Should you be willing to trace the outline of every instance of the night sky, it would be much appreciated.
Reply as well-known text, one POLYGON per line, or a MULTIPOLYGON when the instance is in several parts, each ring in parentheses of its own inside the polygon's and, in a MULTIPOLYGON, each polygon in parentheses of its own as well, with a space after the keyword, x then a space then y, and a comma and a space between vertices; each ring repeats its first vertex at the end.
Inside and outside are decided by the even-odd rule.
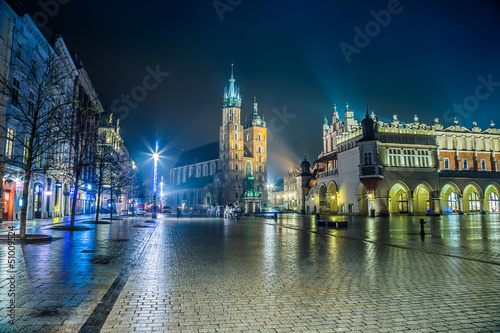
MULTIPOLYGON (((458 1, 389 1, 296 1, 224 0, 218 1, 124 0, 120 1, 72 0, 50 15, 49 25, 62 35, 70 49, 78 54, 109 113, 112 108, 121 120, 121 133, 130 152, 149 181, 152 173, 151 147, 158 137, 163 148, 160 174, 168 178, 169 170, 183 149, 188 149, 217 140, 222 116, 222 94, 230 75, 230 64, 234 61, 236 81, 243 95, 242 116, 248 116, 252 111, 253 96, 257 96, 260 114, 264 115, 272 133, 268 151, 269 181, 274 180, 300 162, 305 152, 311 161, 322 151, 322 128, 324 115, 331 121, 334 102, 342 118, 347 100, 359 121, 363 118, 367 104, 380 119, 388 120, 396 113, 402 121, 412 121, 416 113, 422 122, 430 124, 437 116, 444 125, 451 125, 455 116, 468 129, 474 120, 485 130, 492 120, 500 127, 500 1, 458 1), (133 107, 124 107, 121 96, 141 89, 144 77, 157 68, 164 73, 159 82, 147 81, 151 90, 133 107), (368 26, 368 40, 356 37, 355 27, 365 33, 368 26), (340 46, 351 51, 348 62, 340 46), (379 13, 383 26, 375 21, 374 13, 379 13), (463 112, 453 108, 455 103, 464 105, 463 112), (219 4, 219 14, 213 3, 219 4)), ((32 15, 44 11, 37 1, 24 1, 25 6, 32 15)))

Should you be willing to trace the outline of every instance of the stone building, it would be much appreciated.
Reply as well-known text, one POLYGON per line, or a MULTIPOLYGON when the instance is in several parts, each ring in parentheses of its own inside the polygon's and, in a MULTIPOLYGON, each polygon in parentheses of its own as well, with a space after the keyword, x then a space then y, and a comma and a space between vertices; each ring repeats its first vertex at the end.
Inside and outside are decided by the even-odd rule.
POLYGON ((300 173, 299 169, 294 169, 284 174, 280 188, 274 188, 268 193, 269 199, 269 205, 277 208, 284 211, 297 211, 297 183, 296 178, 300 173))
POLYGON ((323 128, 323 151, 319 156, 312 174, 297 177, 298 192, 303 194, 304 200, 301 210, 307 213, 351 214, 370 215, 404 214, 489 213, 499 212, 500 174, 500 164, 496 156, 500 143, 500 132, 492 122, 490 128, 482 131, 474 121, 471 130, 459 125, 457 121, 451 126, 445 128, 436 117, 432 125, 421 123, 416 115, 412 123, 404 124, 394 115, 391 122, 379 121, 375 115, 367 113, 361 123, 355 121, 353 112, 346 106, 343 122, 340 118, 338 112, 334 111, 331 124, 326 119, 323 128))
POLYGON ((258 105, 254 97, 253 111, 248 118, 243 121, 241 111, 242 99, 232 71, 228 87, 224 89, 222 115, 222 123, 219 129, 219 140, 190 150, 182 153, 170 173, 170 182, 171 186, 170 203, 175 206, 194 207, 198 210, 204 210, 211 204, 222 205, 232 202, 244 207, 247 212, 257 211, 262 208, 262 203, 267 201, 265 187, 267 180, 267 130, 265 121, 258 115, 258 105))

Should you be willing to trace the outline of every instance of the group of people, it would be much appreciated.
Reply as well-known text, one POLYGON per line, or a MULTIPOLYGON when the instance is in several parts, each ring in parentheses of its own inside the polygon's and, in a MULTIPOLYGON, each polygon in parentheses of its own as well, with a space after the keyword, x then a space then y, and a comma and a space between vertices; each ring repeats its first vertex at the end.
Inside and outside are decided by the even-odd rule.
POLYGON ((234 204, 230 202, 228 202, 226 206, 218 206, 214 204, 209 207, 206 212, 207 216, 217 217, 232 218, 236 218, 241 215, 242 211, 240 207, 236 204, 234 204))

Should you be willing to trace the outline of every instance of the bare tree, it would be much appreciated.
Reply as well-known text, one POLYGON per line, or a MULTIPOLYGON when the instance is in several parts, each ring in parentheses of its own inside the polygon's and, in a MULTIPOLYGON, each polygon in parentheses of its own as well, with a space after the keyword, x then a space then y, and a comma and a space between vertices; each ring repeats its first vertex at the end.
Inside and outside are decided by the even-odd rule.
POLYGON ((110 179, 109 175, 109 169, 113 162, 115 158, 114 157, 115 151, 111 145, 106 142, 106 132, 100 130, 97 140, 97 144, 95 148, 94 157, 95 166, 94 170, 95 186, 97 197, 96 203, 95 222, 99 222, 100 208, 100 204, 102 196, 105 191, 105 186, 109 183, 110 179))
POLYGON ((11 102, 5 119, 0 126, 6 134, 6 149, 4 159, 6 164, 23 172, 24 177, 20 223, 20 237, 25 238, 30 181, 33 175, 42 174, 46 171, 45 156, 61 140, 60 129, 57 125, 69 106, 72 102, 72 92, 65 89, 65 81, 69 75, 60 69, 64 68, 56 54, 51 54, 44 59, 32 57, 30 61, 24 60, 19 56, 13 57, 9 70, 9 74, 5 77, 0 77, 0 94, 11 102))
POLYGON ((72 184, 74 191, 71 198, 70 229, 74 228, 76 209, 77 193, 79 189, 83 189, 85 185, 92 183, 92 170, 95 166, 94 155, 99 127, 98 120, 102 112, 102 108, 98 100, 93 100, 81 89, 80 89, 71 109, 59 118, 58 126, 60 130, 60 135, 62 140, 68 149, 68 154, 56 154, 56 157, 52 160, 51 167, 56 170, 65 177, 68 182, 72 184))

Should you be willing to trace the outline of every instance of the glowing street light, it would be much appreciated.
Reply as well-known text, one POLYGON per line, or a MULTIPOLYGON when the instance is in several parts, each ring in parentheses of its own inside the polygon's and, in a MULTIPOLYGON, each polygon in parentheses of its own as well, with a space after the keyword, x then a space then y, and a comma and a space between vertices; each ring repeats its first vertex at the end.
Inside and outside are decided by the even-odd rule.
POLYGON ((154 161, 154 169, 153 190, 153 199, 152 214, 152 218, 156 218, 157 216, 157 207, 156 203, 157 191, 157 180, 158 182, 157 175, 157 166, 159 158, 158 149, 158 145, 159 145, 158 141, 156 141, 156 145, 155 152, 153 155, 154 161))

